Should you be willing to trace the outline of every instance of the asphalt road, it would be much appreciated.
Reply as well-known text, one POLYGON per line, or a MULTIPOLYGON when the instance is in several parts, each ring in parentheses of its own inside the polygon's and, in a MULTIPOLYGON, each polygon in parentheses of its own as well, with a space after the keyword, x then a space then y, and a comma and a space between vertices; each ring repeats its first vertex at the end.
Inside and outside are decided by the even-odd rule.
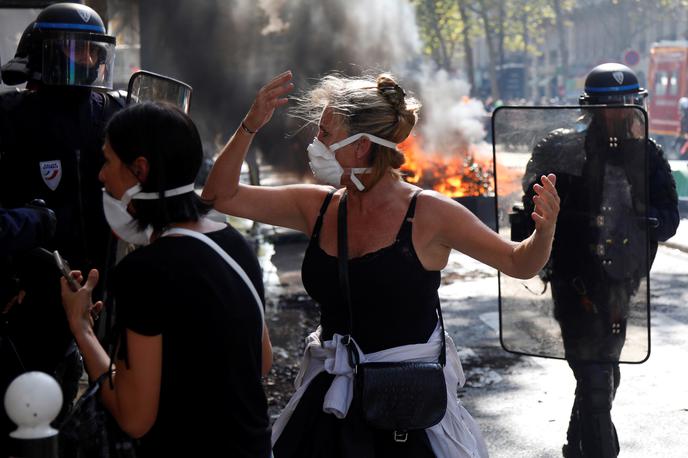
MULTIPOLYGON (((565 438, 575 385, 571 371, 565 361, 514 355, 500 349, 497 310, 497 281, 493 271, 466 257, 455 253, 453 262, 458 265, 463 278, 440 289, 447 327, 462 355, 467 378, 463 401, 482 429, 493 458, 538 457, 559 457, 565 438)), ((619 435, 622 457, 642 457, 675 458, 688 456, 688 389, 686 363, 688 359, 688 292, 687 288, 688 253, 661 246, 651 273, 651 357, 644 364, 621 364, 621 382, 613 407, 612 416, 619 435)))

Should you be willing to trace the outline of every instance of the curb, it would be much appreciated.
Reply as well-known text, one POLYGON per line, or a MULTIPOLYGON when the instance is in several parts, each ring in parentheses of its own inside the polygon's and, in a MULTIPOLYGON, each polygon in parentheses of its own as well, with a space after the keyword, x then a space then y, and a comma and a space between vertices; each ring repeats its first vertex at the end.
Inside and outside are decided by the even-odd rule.
POLYGON ((665 241, 667 242, 659 242, 660 247, 661 246, 665 246, 669 248, 676 249, 680 250, 680 251, 688 253, 688 246, 684 245, 685 244, 676 243, 669 241, 665 241))

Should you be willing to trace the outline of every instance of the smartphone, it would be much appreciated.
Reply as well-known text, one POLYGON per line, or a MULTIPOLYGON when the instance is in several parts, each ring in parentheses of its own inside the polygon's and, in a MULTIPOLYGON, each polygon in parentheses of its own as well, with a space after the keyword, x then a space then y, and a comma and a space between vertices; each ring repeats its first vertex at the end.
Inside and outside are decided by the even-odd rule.
POLYGON ((79 290, 80 286, 76 280, 70 275, 71 269, 67 261, 62 258, 56 249, 53 254, 55 261, 62 274, 67 280, 71 290, 75 292, 79 290))

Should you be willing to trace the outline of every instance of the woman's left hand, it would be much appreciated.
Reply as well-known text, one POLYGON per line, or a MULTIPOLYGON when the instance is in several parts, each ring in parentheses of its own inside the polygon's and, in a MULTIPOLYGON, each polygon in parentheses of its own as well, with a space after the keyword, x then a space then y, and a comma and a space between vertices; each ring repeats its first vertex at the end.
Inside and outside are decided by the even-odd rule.
MULTIPOLYGON (((65 278, 61 278, 62 301, 67 317, 70 328, 74 335, 85 332, 93 328, 94 318, 97 318, 103 306, 102 301, 92 302, 92 292, 98 282, 99 274, 96 269, 92 269, 89 273, 88 279, 78 291, 73 292, 65 278)), ((83 274, 79 271, 72 271, 71 275, 80 285, 83 281, 83 274)))
POLYGON ((531 215, 535 223, 537 232, 553 236, 560 207, 560 200, 556 188, 556 175, 551 173, 546 176, 541 177, 541 184, 536 183, 533 187, 535 194, 533 197, 535 208, 531 215))

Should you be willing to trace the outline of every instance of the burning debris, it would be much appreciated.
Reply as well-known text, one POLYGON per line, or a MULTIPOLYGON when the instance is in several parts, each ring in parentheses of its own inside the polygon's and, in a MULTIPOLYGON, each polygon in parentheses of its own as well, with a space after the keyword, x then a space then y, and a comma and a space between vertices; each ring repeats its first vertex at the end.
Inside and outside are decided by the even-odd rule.
POLYGON ((446 154, 423 152, 418 136, 409 136, 399 147, 404 153, 407 162, 401 167, 406 181, 415 184, 424 189, 433 189, 450 197, 479 196, 488 196, 494 194, 494 181, 492 161, 479 162, 476 157, 475 146, 471 145, 464 151, 459 151, 451 156, 446 154))

